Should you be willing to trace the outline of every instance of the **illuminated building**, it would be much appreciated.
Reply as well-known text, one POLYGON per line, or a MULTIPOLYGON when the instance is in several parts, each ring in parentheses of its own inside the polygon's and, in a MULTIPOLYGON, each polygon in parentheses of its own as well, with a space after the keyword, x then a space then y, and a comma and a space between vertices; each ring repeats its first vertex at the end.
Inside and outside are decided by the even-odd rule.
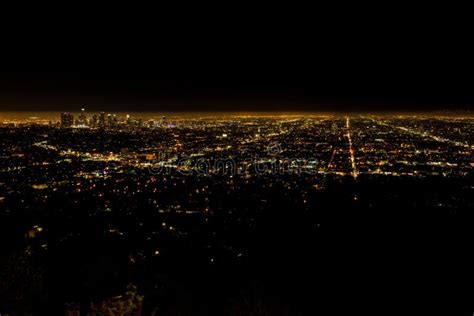
POLYGON ((66 112, 61 114, 61 127, 65 128, 69 128, 73 126, 74 124, 74 117, 72 113, 66 112))

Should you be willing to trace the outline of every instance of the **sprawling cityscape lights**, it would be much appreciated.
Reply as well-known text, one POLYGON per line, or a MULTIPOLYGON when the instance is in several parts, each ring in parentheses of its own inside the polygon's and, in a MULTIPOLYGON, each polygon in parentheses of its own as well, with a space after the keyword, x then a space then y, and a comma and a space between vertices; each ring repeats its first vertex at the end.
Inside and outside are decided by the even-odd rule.
MULTIPOLYGON (((298 310, 318 309, 329 304, 326 299, 343 282, 346 291, 353 291, 361 284, 377 286, 378 272, 388 284, 406 281, 405 259, 424 266, 425 271, 434 271, 442 265, 461 269, 471 262, 460 254, 448 260, 445 256, 466 245, 472 228, 474 147, 474 118, 467 116, 440 116, 417 114, 366 114, 270 113, 168 114, 152 113, 132 114, 90 113, 82 109, 75 113, 56 113, 42 117, 9 118, 7 114, 0 116, 0 229, 5 257, 1 264, 0 311, 54 310, 60 314, 89 310, 97 314, 112 310, 118 315, 150 315, 154 312, 216 314, 230 310, 249 315, 260 308, 266 316, 282 309, 296 315, 298 310), (387 274, 383 270, 389 261, 401 269, 387 274), (349 263, 361 272, 350 274, 344 266, 349 263), (436 240, 429 239, 433 230, 437 230, 436 240), (302 290, 309 285, 315 292, 302 290), (419 258, 418 251, 427 255, 419 258)), ((455 281, 435 280, 455 293, 455 281)))

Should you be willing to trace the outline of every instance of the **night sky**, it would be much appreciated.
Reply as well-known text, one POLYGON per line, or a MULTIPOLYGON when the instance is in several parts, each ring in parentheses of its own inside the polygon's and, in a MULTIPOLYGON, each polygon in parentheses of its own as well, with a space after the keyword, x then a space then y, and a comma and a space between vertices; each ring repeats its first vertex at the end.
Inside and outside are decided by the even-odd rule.
POLYGON ((473 64, 468 31, 463 19, 454 17, 448 20, 435 16, 430 20, 407 25, 406 20, 395 18, 384 24, 385 16, 379 16, 377 20, 354 19, 343 25, 333 19, 317 24, 311 19, 294 17, 290 20, 275 19, 281 23, 256 28, 235 23, 230 30, 219 24, 212 24, 204 28, 195 25, 177 29, 175 24, 164 29, 143 31, 126 25, 98 29, 81 25, 73 30, 57 34, 58 25, 54 25, 47 31, 30 28, 13 34, 14 42, 4 46, 0 79, 0 110, 76 110, 84 105, 88 110, 163 111, 397 111, 473 110, 474 98, 473 64))

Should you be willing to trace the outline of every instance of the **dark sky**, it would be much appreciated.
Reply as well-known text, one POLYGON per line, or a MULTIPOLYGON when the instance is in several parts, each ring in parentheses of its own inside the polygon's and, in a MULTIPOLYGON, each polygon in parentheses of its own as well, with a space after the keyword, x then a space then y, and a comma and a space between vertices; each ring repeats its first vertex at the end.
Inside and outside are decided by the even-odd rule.
POLYGON ((373 19, 357 16, 320 19, 322 14, 294 16, 290 19, 278 17, 269 22, 247 25, 246 20, 234 19, 228 24, 224 16, 216 23, 183 25, 176 23, 158 27, 149 18, 145 25, 140 24, 141 18, 127 19, 112 24, 90 25, 84 22, 72 29, 65 29, 62 24, 12 29, 10 42, 3 42, 2 65, 0 76, 0 110, 75 110, 83 106, 91 110, 216 111, 282 110, 347 111, 392 111, 473 110, 474 99, 473 56, 471 48, 470 19, 454 16, 432 16, 427 20, 416 14, 409 20, 396 14, 390 16, 380 15, 373 19))

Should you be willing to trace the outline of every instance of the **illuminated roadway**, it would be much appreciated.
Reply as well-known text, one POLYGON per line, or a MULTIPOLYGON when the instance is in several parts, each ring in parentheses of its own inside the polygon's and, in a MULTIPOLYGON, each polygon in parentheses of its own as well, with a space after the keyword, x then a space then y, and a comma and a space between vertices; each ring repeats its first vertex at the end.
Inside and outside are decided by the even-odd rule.
POLYGON ((357 166, 356 168, 354 152, 351 135, 350 128, 350 121, 349 117, 346 117, 346 126, 347 132, 346 137, 348 138, 349 146, 349 150, 351 163, 352 169, 352 175, 354 179, 356 179, 358 175, 357 166))
POLYGON ((374 120, 376 119, 371 118, 372 121, 380 125, 395 128, 403 131, 407 133, 425 138, 429 138, 438 142, 451 144, 452 145, 468 148, 474 148, 471 145, 441 137, 434 135, 431 134, 425 131, 421 131, 401 126, 394 125, 388 124, 382 121, 374 120))

